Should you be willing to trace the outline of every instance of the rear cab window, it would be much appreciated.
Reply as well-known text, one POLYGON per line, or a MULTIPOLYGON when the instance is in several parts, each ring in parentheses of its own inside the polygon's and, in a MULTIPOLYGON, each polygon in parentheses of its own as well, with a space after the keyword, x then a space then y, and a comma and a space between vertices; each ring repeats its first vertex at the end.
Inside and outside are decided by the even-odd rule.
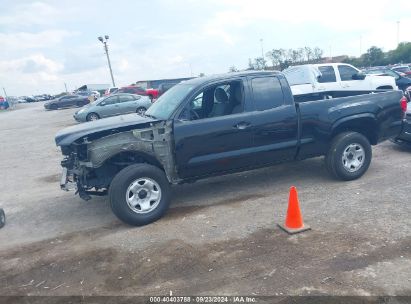
POLYGON ((252 78, 251 81, 252 91, 254 110, 261 111, 272 109, 284 105, 284 96, 281 84, 278 78, 273 76, 268 77, 264 77, 252 78))

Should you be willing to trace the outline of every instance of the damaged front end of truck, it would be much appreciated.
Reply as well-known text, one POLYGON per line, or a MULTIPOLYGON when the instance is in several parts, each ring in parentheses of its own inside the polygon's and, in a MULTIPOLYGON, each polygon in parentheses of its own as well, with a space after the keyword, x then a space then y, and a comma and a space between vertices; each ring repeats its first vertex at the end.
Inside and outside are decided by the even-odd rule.
POLYGON ((175 163, 172 151, 173 144, 172 131, 172 121, 161 121, 150 119, 146 117, 138 117, 134 114, 106 119, 100 121, 88 123, 64 129, 56 135, 56 144, 61 147, 64 158, 61 163, 63 170, 60 185, 63 190, 75 190, 83 200, 89 200, 92 195, 105 195, 109 189, 111 181, 118 172, 130 165, 138 163, 147 163, 155 166, 164 171, 170 183, 179 183, 176 172, 175 163))

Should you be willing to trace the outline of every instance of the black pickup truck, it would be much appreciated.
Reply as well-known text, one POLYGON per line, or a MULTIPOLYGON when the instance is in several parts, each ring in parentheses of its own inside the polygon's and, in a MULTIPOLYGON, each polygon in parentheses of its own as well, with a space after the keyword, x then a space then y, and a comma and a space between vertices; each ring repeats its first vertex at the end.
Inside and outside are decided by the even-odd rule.
POLYGON ((193 79, 176 85, 159 98, 143 116, 133 114, 110 118, 66 128, 57 134, 55 140, 64 155, 61 185, 62 189, 76 188, 81 198, 88 200, 91 195, 102 195, 108 193, 112 211, 123 221, 132 225, 143 225, 155 221, 165 214, 170 202, 170 185, 193 181, 203 178, 262 167, 284 162, 298 160, 325 155, 326 167, 333 176, 342 180, 353 180, 363 175, 370 165, 372 154, 371 146, 400 134, 405 110, 401 105, 402 91, 393 91, 321 100, 295 102, 285 76, 278 72, 241 72, 193 79))

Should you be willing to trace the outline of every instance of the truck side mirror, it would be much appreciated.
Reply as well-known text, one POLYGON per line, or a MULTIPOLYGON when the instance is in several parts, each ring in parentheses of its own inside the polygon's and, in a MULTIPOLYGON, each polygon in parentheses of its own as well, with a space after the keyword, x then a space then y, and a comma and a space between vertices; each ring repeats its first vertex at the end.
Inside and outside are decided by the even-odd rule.
POLYGON ((366 74, 365 74, 361 72, 358 73, 352 75, 352 77, 353 80, 364 80, 366 78, 366 74))

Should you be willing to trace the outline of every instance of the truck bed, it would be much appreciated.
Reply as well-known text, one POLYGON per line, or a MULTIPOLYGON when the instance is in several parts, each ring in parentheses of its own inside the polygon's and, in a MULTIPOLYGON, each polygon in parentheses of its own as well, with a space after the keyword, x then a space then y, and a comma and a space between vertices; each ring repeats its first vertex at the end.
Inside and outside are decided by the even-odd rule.
POLYGON ((401 118, 403 114, 398 106, 392 101, 397 99, 399 103, 403 95, 401 91, 394 91, 390 90, 373 94, 366 94, 335 98, 300 102, 296 104, 299 115, 300 122, 299 126, 300 132, 300 141, 301 145, 298 158, 302 159, 318 155, 322 155, 328 147, 334 132, 339 128, 344 128, 344 122, 350 117, 351 123, 354 116, 358 121, 356 128, 360 131, 367 130, 373 134, 371 144, 376 144, 379 142, 398 135, 401 130, 401 118))

